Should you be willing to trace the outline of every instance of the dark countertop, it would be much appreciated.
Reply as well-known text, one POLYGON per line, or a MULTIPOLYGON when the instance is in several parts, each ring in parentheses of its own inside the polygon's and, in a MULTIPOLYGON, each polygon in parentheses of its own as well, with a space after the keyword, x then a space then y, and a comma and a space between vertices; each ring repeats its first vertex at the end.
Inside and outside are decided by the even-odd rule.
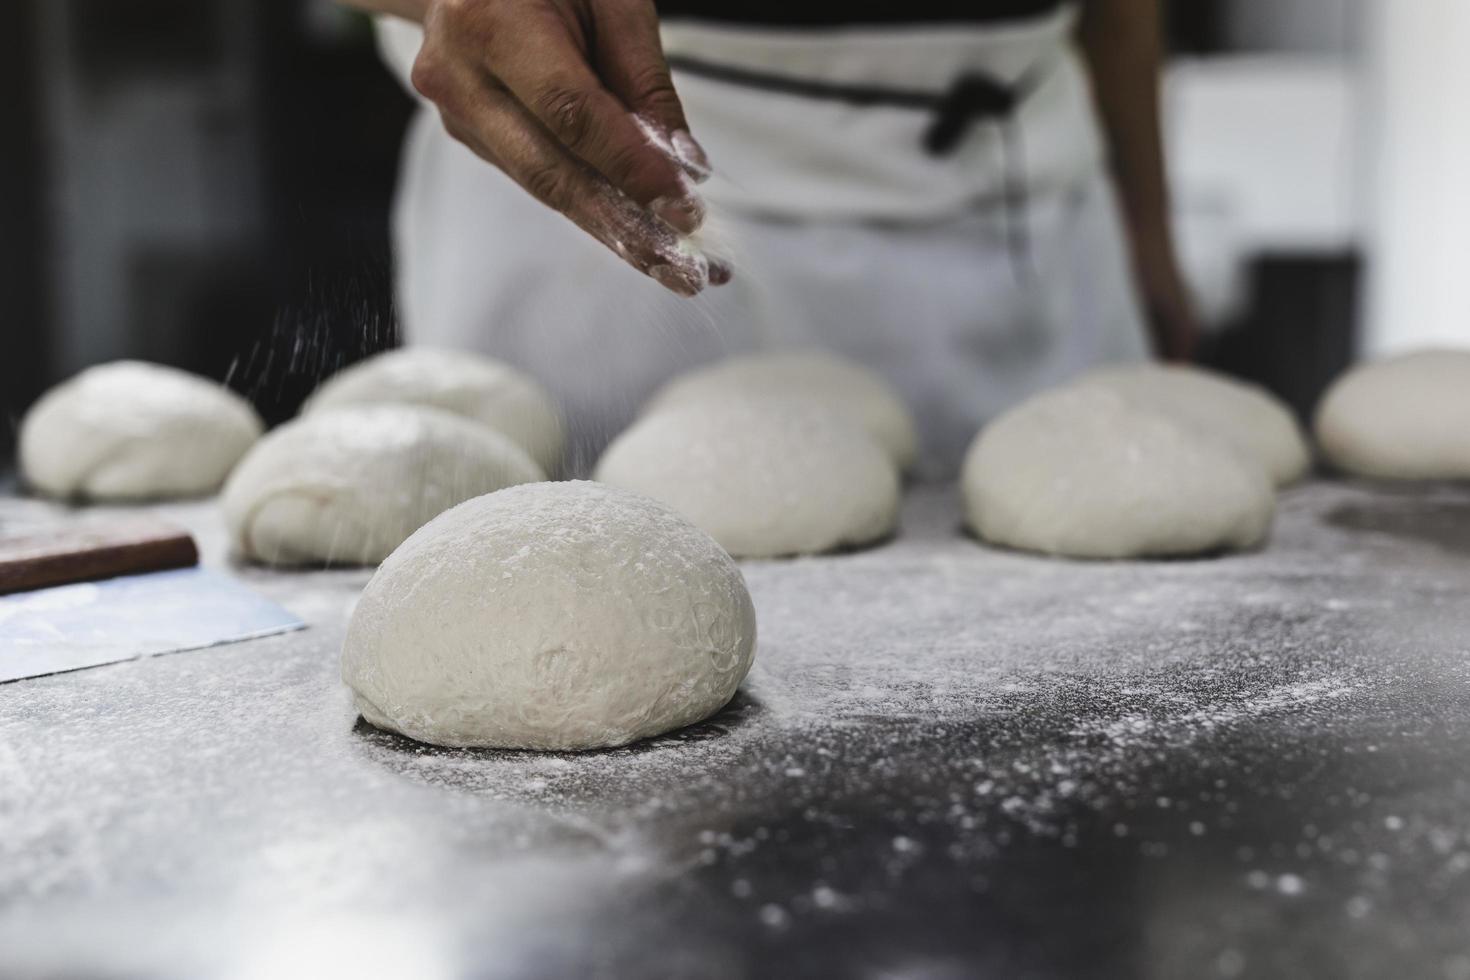
MULTIPOLYGON (((819 559, 745 563, 762 630, 756 666, 738 702, 706 725, 625 749, 576 756, 436 750, 356 724, 335 663, 344 623, 367 572, 239 573, 313 623, 307 632, 0 686, 0 976, 689 977, 1241 976, 1470 978, 1470 490, 1439 486, 1393 489, 1318 483, 1285 493, 1270 548, 1257 554, 1193 561, 1078 564, 993 551, 960 535, 953 487, 911 491, 902 535, 880 549, 819 559)), ((215 560, 222 542, 210 504, 161 508, 198 528, 215 560)), ((44 507, 0 499, 0 519, 44 507)))

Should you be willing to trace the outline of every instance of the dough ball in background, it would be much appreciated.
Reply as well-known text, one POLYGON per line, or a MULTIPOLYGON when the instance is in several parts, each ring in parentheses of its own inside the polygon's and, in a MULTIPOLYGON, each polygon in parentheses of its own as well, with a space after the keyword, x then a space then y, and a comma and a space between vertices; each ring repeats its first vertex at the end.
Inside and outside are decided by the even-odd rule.
POLYGON ((1136 407, 1155 410, 1169 417, 1212 434, 1259 461, 1278 487, 1301 480, 1311 464, 1310 447, 1290 407, 1265 388, 1200 368, 1177 365, 1146 364, 1102 368, 1083 375, 1075 384, 1103 387, 1116 392, 1136 407))
POLYGON ((120 361, 91 367, 48 391, 25 415, 19 433, 19 462, 27 485, 53 497, 111 501, 141 501, 204 495, 217 490, 234 465, 262 433, 262 422, 247 401, 219 384, 174 368, 136 361, 120 361))
POLYGON ((545 474, 523 449, 501 434, 440 410, 404 405, 382 405, 322 411, 287 423, 265 436, 244 459, 226 483, 222 500, 225 519, 238 552, 250 559, 269 564, 377 564, 427 521, 466 499, 517 484, 545 480, 545 474))
POLYGON ((698 722, 719 710, 732 698, 753 661, 756 625, 754 609, 739 569, 714 540, 663 505, 640 495, 583 480, 521 486, 473 499, 441 515, 415 533, 383 563, 365 589, 348 626, 341 671, 366 721, 438 745, 548 750, 582 750, 622 745, 698 722))
POLYGON ((675 406, 735 396, 742 399, 779 397, 807 399, 845 414, 866 429, 902 471, 911 468, 918 456, 918 439, 913 417, 894 388, 866 367, 829 353, 814 351, 792 351, 745 355, 729 358, 676 378, 654 394, 642 410, 645 417, 675 406))
POLYGON ((1137 407, 1115 392, 1085 385, 1040 394, 1011 410, 983 429, 968 451, 961 479, 968 525, 984 540, 1013 548, 1081 558, 1123 558, 1190 555, 1256 546, 1266 538, 1274 510, 1274 491, 1263 467, 1224 443, 1154 411, 1137 407))
POLYGON ((863 429, 831 408, 818 408, 804 400, 720 398, 666 407, 639 420, 610 444, 596 468, 596 480, 661 500, 708 533, 735 557, 754 558, 819 553, 844 546, 867 544, 890 534, 896 525, 900 495, 899 478, 892 460, 863 429))
POLYGON ((415 347, 384 352, 349 367, 326 379, 302 407, 303 414, 355 404, 407 403, 435 407, 470 419, 506 435, 524 449, 546 473, 554 475, 560 470, 565 441, 561 418, 549 394, 534 378, 504 363, 467 352, 415 347))
POLYGON ((1470 479, 1470 351, 1425 350, 1355 367, 1333 382, 1318 407, 1314 425, 1316 437, 1325 457, 1336 468, 1357 475, 1393 479, 1470 479))

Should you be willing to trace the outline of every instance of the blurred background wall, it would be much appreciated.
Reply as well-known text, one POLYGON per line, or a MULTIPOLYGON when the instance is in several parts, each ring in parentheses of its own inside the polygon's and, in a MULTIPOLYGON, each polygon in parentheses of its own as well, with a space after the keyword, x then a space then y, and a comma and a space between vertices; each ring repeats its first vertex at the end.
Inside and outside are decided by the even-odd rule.
MULTIPOLYGON (((377 62, 368 21, 323 0, 10 0, 0 46, 0 324, 0 441, 11 435, 18 414, 43 387, 92 362, 123 356, 152 358, 231 380, 275 420, 293 411, 315 366, 330 367, 392 342, 387 220, 399 144, 412 103, 377 62)), ((1168 0, 1171 59, 1163 94, 1182 248, 1192 284, 1212 327, 1206 360, 1267 383, 1304 412, 1366 337, 1375 350, 1400 344, 1390 326, 1425 260, 1405 248, 1437 204, 1422 161, 1379 153, 1387 118, 1400 121, 1393 138, 1426 145, 1435 115, 1454 111, 1437 62, 1405 77, 1403 66, 1421 57, 1434 17, 1405 8, 1433 8, 1465 30, 1470 7, 1461 0, 1168 0), (1413 200, 1391 204, 1393 261, 1372 265, 1366 258, 1382 235, 1379 203, 1407 181, 1419 188, 1413 200), (1419 115, 1411 119, 1385 99, 1418 99, 1419 115), (1360 332, 1363 310, 1372 311, 1372 328, 1360 332)), ((1464 161, 1441 153, 1436 166, 1446 172, 1464 161)))
POLYGON ((1372 256, 1362 344, 1371 352, 1390 352, 1417 346, 1465 346, 1470 340, 1470 138, 1470 113, 1462 103, 1470 87, 1470 4, 1460 0, 1367 0, 1364 36, 1371 39, 1365 61, 1368 179, 1366 195, 1369 250, 1372 256))

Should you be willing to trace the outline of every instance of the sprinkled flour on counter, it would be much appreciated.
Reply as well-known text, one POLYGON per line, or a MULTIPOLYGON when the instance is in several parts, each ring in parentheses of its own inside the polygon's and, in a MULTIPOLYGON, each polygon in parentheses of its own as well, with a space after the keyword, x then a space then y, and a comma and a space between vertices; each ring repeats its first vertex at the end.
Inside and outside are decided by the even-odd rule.
MULTIPOLYGON (((1430 488, 1413 495, 1318 483, 1286 492, 1267 550, 1218 559, 1128 563, 1070 562, 996 551, 963 536, 953 487, 910 489, 899 537, 875 549, 837 556, 742 564, 760 622, 755 666, 736 701, 706 724, 605 753, 549 754, 434 749, 357 723, 336 671, 344 622, 366 573, 275 574, 241 568, 240 577, 313 622, 300 634, 0 687, 0 903, 87 910, 68 925, 213 901, 240 913, 228 936, 268 929, 248 909, 336 909, 430 922, 481 949, 513 950, 556 968, 563 937, 576 931, 634 973, 652 957, 846 928, 845 937, 916 930, 957 955, 994 936, 1010 907, 1083 927, 1073 907, 1109 918, 1146 902, 1162 956, 1213 964, 1221 949, 1188 945, 1216 935, 1249 964, 1254 933, 1285 902, 1330 932, 1347 923, 1365 940, 1470 909, 1470 855, 1463 762, 1470 743, 1469 546, 1452 531, 1470 503, 1463 491, 1430 488), (1225 902, 1248 910, 1223 919, 1225 902)), ((63 926, 0 913, 0 944, 54 942, 63 926)), ((206 553, 220 553, 209 507, 162 510, 200 528, 206 553)), ((207 959, 224 926, 209 917, 179 947, 207 959)))

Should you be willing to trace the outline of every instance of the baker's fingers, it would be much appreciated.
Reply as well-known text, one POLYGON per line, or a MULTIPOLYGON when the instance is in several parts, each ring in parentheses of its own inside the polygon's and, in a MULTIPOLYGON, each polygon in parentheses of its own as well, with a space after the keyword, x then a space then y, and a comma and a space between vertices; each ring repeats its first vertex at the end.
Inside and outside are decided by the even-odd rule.
POLYGON ((596 75, 568 25, 556 15, 539 11, 518 24, 513 36, 492 37, 486 53, 485 68, 565 146, 633 200, 649 207, 676 229, 687 234, 698 229, 704 218, 703 205, 690 188, 677 162, 651 142, 623 102, 606 88, 596 75))
POLYGON ((486 78, 476 78, 465 72, 454 72, 442 79, 437 95, 447 130, 478 154, 493 163, 544 204, 563 213, 637 269, 681 295, 695 295, 709 283, 709 265, 703 256, 682 247, 679 237, 670 227, 620 192, 556 141, 517 101, 486 78))
POLYGON ((727 261, 714 258, 708 258, 709 266, 709 285, 718 286, 726 284, 733 278, 733 269, 727 261))
POLYGON ((594 8, 594 64, 609 90, 633 111, 649 136, 697 182, 710 176, 710 164, 703 150, 692 137, 661 46, 657 13, 652 0, 606 0, 594 8))

